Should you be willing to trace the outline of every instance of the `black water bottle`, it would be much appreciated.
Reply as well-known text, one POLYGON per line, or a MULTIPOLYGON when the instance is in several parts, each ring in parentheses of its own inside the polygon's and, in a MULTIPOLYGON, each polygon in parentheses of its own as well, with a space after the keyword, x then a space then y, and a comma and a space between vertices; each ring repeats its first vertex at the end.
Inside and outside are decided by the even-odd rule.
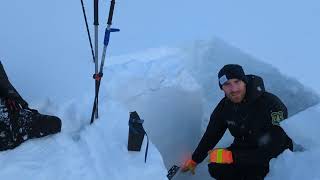
POLYGON ((145 132, 143 125, 144 120, 140 119, 140 118, 136 111, 132 112, 130 112, 129 125, 128 145, 128 150, 131 151, 140 151, 141 149, 142 143, 144 138, 145 132))

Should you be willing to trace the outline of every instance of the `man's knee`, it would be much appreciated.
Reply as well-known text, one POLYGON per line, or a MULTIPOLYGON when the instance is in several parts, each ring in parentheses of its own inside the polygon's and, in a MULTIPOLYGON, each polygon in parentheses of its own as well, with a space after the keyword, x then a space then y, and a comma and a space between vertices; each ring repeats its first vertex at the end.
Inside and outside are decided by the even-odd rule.
POLYGON ((212 177, 218 180, 222 179, 225 180, 233 180, 237 178, 237 174, 235 170, 236 170, 232 165, 224 164, 211 163, 209 164, 208 165, 208 170, 211 176, 212 177))

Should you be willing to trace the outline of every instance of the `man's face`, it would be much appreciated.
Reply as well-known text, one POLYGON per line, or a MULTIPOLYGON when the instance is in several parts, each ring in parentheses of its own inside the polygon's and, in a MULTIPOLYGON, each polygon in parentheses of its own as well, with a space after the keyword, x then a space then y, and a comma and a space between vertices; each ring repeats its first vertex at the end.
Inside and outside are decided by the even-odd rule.
POLYGON ((245 83, 241 80, 237 79, 231 79, 227 81, 227 82, 223 84, 222 88, 228 99, 229 99, 234 103, 239 103, 244 99, 246 92, 246 87, 245 83))

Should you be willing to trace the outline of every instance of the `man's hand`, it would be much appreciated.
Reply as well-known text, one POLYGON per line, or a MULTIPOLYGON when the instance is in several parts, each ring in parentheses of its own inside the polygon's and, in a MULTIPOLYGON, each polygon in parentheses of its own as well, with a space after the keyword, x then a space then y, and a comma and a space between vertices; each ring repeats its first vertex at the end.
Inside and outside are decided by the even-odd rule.
POLYGON ((226 149, 218 148, 219 149, 214 149, 208 152, 209 156, 210 156, 210 160, 208 160, 212 163, 229 164, 233 163, 233 159, 232 152, 226 149))
POLYGON ((194 176, 195 172, 195 169, 197 165, 197 163, 191 159, 190 159, 186 161, 183 165, 181 169, 182 172, 192 171, 191 172, 194 176))

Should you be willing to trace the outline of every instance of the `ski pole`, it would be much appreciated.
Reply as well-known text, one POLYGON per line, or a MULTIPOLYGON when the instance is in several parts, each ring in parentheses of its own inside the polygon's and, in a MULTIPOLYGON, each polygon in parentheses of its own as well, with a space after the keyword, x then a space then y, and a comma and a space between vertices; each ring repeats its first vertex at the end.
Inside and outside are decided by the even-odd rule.
POLYGON ((109 13, 107 24, 108 24, 106 30, 105 29, 104 46, 102 56, 102 58, 100 68, 100 73, 104 72, 103 71, 103 70, 105 59, 107 47, 109 43, 110 37, 110 33, 113 32, 118 32, 121 30, 116 28, 111 28, 113 16, 114 8, 115 4, 115 0, 111 0, 110 8, 109 13))
MULTIPOLYGON (((105 29, 104 46, 102 56, 99 73, 96 70, 96 74, 94 75, 94 79, 95 77, 97 83, 96 86, 96 90, 95 97, 92 114, 91 115, 91 119, 90 123, 93 123, 94 119, 94 114, 95 110, 97 113, 98 109, 98 98, 101 81, 101 79, 103 75, 103 71, 105 60, 106 53, 107 47, 109 43, 110 37, 110 33, 113 32, 117 32, 121 29, 111 28, 113 16, 114 8, 115 4, 115 0, 111 0, 111 2, 109 12, 108 20, 107 25, 108 23, 106 30, 105 29)), ((96 117, 97 119, 97 116, 96 117)))
POLYGON ((85 9, 84 5, 83 0, 81 0, 82 10, 84 17, 86 28, 89 41, 90 47, 91 47, 91 51, 93 62, 93 63, 95 62, 95 58, 93 48, 91 37, 89 28, 87 18, 85 9))
MULTIPOLYGON (((99 38, 98 34, 99 18, 99 2, 98 0, 94 0, 94 19, 95 43, 95 74, 99 73, 98 72, 98 36, 99 38)), ((97 104, 94 110, 95 112, 95 117, 98 118, 98 88, 99 80, 97 79, 95 79, 95 95, 94 104, 97 104)))

